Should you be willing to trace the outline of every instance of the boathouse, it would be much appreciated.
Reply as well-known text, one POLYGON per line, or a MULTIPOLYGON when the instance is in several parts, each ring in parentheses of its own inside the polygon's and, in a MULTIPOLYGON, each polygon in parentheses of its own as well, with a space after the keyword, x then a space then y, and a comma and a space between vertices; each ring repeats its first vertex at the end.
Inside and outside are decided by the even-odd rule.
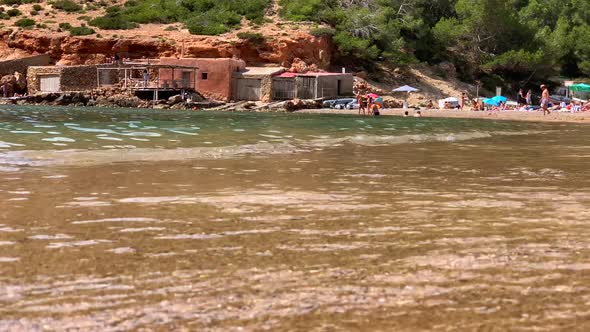
POLYGON ((306 73, 294 73, 286 72, 274 77, 272 82, 273 90, 273 100, 288 100, 296 98, 301 99, 315 99, 330 98, 342 96, 353 96, 353 85, 354 81, 351 73, 310 72, 306 73))
POLYGON ((233 91, 232 95, 234 100, 242 100, 270 102, 272 99, 272 90, 273 92, 272 80, 273 76, 278 75, 286 70, 282 67, 248 67, 243 70, 233 74, 233 91))
POLYGON ((30 95, 38 92, 58 92, 81 91, 89 90, 97 87, 97 66, 93 65, 80 65, 78 66, 30 66, 27 70, 27 88, 30 95))

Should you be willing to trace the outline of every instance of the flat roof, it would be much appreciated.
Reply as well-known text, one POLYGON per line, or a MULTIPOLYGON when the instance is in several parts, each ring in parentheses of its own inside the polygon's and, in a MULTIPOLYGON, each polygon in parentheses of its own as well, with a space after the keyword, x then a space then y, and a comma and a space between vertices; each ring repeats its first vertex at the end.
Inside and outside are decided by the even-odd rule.
POLYGON ((316 76, 314 77, 323 76, 336 76, 349 75, 353 75, 350 73, 343 73, 323 72, 316 72, 298 73, 286 72, 277 76, 277 77, 284 78, 291 78, 299 76, 316 76))
POLYGON ((268 76, 279 73, 285 70, 285 68, 281 67, 246 67, 244 71, 241 71, 237 73, 238 75, 245 76, 268 76))

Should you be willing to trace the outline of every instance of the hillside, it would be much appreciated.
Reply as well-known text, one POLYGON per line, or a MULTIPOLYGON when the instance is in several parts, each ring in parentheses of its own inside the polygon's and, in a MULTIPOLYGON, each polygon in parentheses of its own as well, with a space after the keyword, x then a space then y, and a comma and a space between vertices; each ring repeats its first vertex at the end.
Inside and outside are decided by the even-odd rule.
MULTIPOLYGON (((161 1, 145 0, 78 1, 66 0, 51 1, 33 0, 1 0, 0 59, 11 59, 33 54, 48 53, 60 65, 103 63, 116 55, 130 58, 183 57, 241 57, 250 65, 276 64, 289 68, 293 71, 320 70, 338 70, 344 65, 349 71, 360 72, 373 91, 386 94, 395 86, 411 84, 421 89, 422 93, 415 96, 417 102, 451 95, 456 96, 465 91, 475 94, 474 86, 459 81, 453 65, 451 71, 439 70, 439 66, 415 65, 416 61, 405 61, 385 58, 371 59, 346 47, 334 28, 317 20, 308 21, 290 6, 298 1, 280 1, 288 7, 281 7, 278 1, 246 0, 240 3, 245 9, 217 9, 216 4, 226 1, 211 2, 206 0, 161 1)), ((399 52, 409 52, 401 46, 399 52)), ((305 10, 305 6, 295 8, 305 10)))

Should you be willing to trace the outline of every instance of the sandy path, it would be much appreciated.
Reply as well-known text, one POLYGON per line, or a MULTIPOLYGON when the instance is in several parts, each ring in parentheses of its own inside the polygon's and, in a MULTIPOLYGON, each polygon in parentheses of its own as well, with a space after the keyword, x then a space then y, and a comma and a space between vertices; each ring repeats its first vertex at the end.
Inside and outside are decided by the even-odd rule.
MULTIPOLYGON (((500 120, 523 121, 546 122, 561 122, 584 123, 590 123, 590 112, 573 113, 563 113, 553 112, 545 117, 542 112, 530 112, 510 111, 494 112, 472 111, 442 110, 421 110, 423 117, 450 118, 463 118, 486 119, 500 120)), ((358 114, 358 110, 345 110, 323 109, 308 109, 297 111, 304 113, 310 113, 329 114, 333 113, 344 114, 358 114)), ((381 115, 392 116, 403 116, 405 110, 401 109, 386 109, 381 111, 381 115)), ((408 110, 410 116, 414 115, 415 110, 408 110)))

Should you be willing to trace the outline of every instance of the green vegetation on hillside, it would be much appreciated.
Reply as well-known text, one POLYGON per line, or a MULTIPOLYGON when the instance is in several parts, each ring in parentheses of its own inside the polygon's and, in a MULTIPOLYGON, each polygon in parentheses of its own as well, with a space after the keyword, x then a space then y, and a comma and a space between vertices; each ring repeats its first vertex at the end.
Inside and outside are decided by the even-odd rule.
POLYGON ((244 0, 240 1, 230 0, 142 0, 128 0, 123 7, 109 7, 106 14, 89 22, 92 25, 104 29, 127 29, 134 28, 136 24, 149 23, 166 23, 183 22, 192 34, 216 35, 227 32, 239 26, 242 16, 258 24, 264 21, 264 11, 269 4, 270 0, 244 0))
MULTIPOLYGON (((447 60, 455 64, 463 78, 472 79, 482 76, 493 77, 497 75, 525 80, 557 74, 563 74, 571 76, 590 75, 590 1, 586 0, 348 0, 280 0, 282 18, 295 21, 311 21, 334 28, 333 39, 341 52, 364 60, 387 60, 397 63, 409 63, 417 61, 436 63, 447 60)), ((324 31, 315 28, 317 36, 324 31)))

